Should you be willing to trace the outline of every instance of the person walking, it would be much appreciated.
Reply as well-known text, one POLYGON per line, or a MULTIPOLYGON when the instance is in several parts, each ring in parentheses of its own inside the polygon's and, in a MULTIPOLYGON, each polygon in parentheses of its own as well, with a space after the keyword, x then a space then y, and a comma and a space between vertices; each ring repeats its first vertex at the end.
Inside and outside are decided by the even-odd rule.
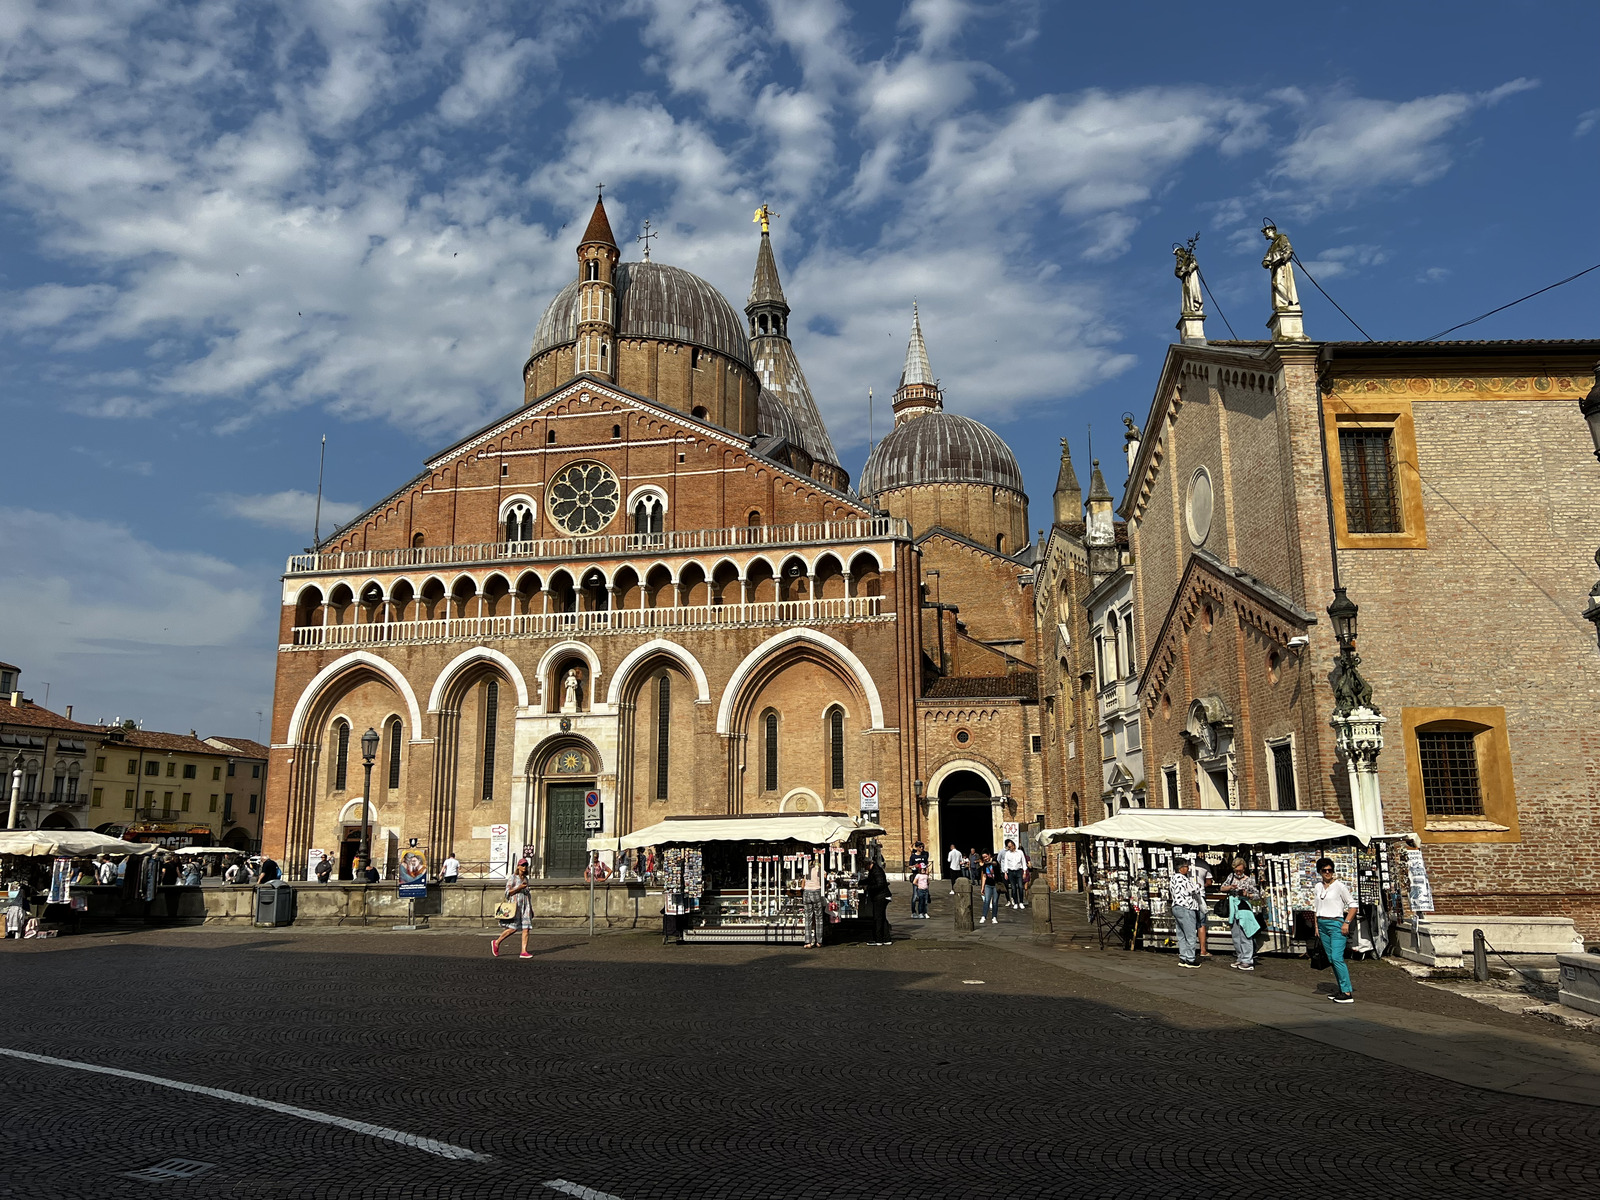
POLYGON ((966 858, 959 850, 956 844, 952 841, 946 858, 946 862, 951 884, 950 893, 953 897, 956 893, 955 880, 963 875, 966 862, 966 858))
POLYGON ((929 865, 930 856, 923 842, 919 840, 913 843, 913 847, 908 862, 908 867, 914 871, 916 867, 929 865))
POLYGON ((279 879, 281 874, 278 864, 268 854, 263 854, 261 861, 261 869, 257 882, 266 883, 279 879))
POLYGON ((804 948, 820 948, 823 944, 825 929, 825 912, 823 882, 823 852, 819 847, 811 856, 806 867, 802 892, 805 936, 804 948))
POLYGON ((1320 879, 1314 886, 1315 913, 1319 937, 1336 978, 1338 990, 1330 999, 1341 1004, 1353 1003, 1353 990, 1348 968, 1344 960, 1346 944, 1358 910, 1356 901, 1348 885, 1337 877, 1337 867, 1330 858, 1322 857, 1316 863, 1320 879))
POLYGON ((316 881, 320 884, 327 884, 331 879, 333 864, 331 857, 323 852, 317 863, 315 870, 316 881))
POLYGON ((1198 970, 1198 930, 1204 919, 1204 893, 1198 881, 1193 875, 1190 860, 1181 857, 1174 860, 1174 871, 1170 883, 1171 908, 1175 918, 1179 966, 1198 970))
POLYGON ((447 884, 453 884, 457 882, 460 873, 461 865, 453 848, 449 852, 441 867, 441 882, 447 884))
POLYGON ((116 882, 116 868, 107 854, 101 854, 98 861, 97 872, 97 882, 102 886, 110 886, 116 882))
POLYGON ((1198 928, 1198 943, 1199 951, 1198 958, 1202 959, 1210 957, 1207 947, 1207 928, 1205 894, 1212 884, 1212 877, 1208 867, 1198 857, 1191 861, 1191 877, 1195 880, 1201 899, 1201 913, 1198 928))
POLYGON ((879 858, 875 855, 869 857, 869 867, 864 880, 864 892, 869 903, 873 924, 872 940, 868 945, 883 946, 891 944, 892 939, 887 918, 887 907, 891 897, 886 874, 879 858))
POLYGON ((983 856, 977 848, 973 846, 968 855, 966 861, 967 865, 966 870, 975 887, 981 887, 982 875, 982 862, 983 856))
POLYGON ((982 887, 982 915, 979 920, 980 924, 987 922, 998 925, 998 900, 999 888, 1003 877, 999 865, 988 852, 981 855, 979 870, 982 887))
POLYGON ((1005 849, 999 862, 1005 878, 1009 906, 1013 908, 1025 908, 1023 883, 1026 866, 1026 857, 1018 848, 1015 840, 1007 839, 1005 843, 1005 849))
POLYGON ((1229 923, 1236 956, 1232 968, 1244 971, 1252 971, 1255 948, 1253 939, 1260 926, 1251 908, 1261 897, 1255 877, 1246 871, 1246 864, 1244 858, 1234 858, 1231 873, 1224 881, 1221 889, 1229 898, 1229 923))
POLYGON ((528 864, 524 859, 518 863, 513 878, 506 883, 505 898, 513 904, 512 916, 501 919, 503 931, 492 943, 491 950, 493 957, 499 957, 501 944, 514 932, 521 930, 521 949, 520 958, 527 959, 532 957, 528 949, 528 935, 532 921, 528 864))
POLYGON ((912 899, 912 919, 928 919, 928 910, 930 899, 930 879, 928 862, 924 861, 914 867, 912 875, 913 894, 912 899))

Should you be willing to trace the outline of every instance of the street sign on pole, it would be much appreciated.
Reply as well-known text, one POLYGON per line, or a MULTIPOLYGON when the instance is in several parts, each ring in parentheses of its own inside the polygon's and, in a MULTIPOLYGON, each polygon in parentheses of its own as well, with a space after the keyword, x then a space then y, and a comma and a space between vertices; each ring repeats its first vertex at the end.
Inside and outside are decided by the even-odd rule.
POLYGON ((597 804, 584 810, 584 827, 586 831, 599 831, 603 829, 603 804, 597 804))
POLYGON ((1019 841, 1019 823, 1013 822, 1002 822, 1002 841, 1009 840, 1015 842, 1019 841))
POLYGON ((874 781, 862 781, 860 785, 860 811, 863 816, 871 815, 876 816, 879 810, 878 783, 874 781))

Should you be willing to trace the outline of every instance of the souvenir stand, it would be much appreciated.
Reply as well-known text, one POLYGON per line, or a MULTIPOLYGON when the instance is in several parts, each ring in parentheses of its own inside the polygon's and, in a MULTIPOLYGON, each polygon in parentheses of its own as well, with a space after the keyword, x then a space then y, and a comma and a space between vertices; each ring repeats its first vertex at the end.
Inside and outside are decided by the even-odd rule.
POLYGON ((1175 922, 1170 910, 1170 883, 1175 858, 1183 857, 1204 866, 1210 875, 1205 914, 1208 931, 1219 947, 1229 944, 1227 922, 1213 911, 1234 857, 1243 857, 1262 892, 1257 919, 1261 921, 1264 952, 1302 953, 1315 932, 1312 886, 1317 882, 1316 859, 1333 858, 1340 878, 1352 886, 1361 910, 1359 935, 1352 938, 1352 949, 1384 951, 1390 925, 1401 917, 1409 881, 1398 838, 1368 839, 1350 828, 1310 812, 1124 809, 1109 819, 1088 826, 1045 831, 1046 843, 1081 838, 1080 853, 1088 868, 1087 883, 1090 916, 1104 930, 1116 929, 1130 948, 1138 940, 1146 947, 1175 946, 1175 922))
POLYGON ((151 855, 156 847, 134 844, 89 831, 11 830, 0 832, 0 924, 6 936, 53 936, 60 923, 69 922, 75 929, 78 918, 88 907, 86 889, 95 885, 95 858, 102 853, 114 857, 151 855))
POLYGON ((678 917, 685 942, 804 943, 803 891, 805 871, 816 853, 824 859, 824 899, 830 924, 862 917, 861 879, 867 868, 868 842, 884 835, 881 828, 837 812, 705 817, 674 817, 619 837, 592 837, 590 850, 620 852, 654 846, 657 850, 657 875, 666 911, 678 917))

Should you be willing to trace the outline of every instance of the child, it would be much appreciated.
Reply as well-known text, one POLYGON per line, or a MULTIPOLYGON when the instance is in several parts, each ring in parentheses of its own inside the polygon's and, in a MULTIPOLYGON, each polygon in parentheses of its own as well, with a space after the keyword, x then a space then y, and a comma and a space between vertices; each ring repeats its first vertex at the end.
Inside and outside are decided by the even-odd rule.
POLYGON ((912 906, 912 918, 928 919, 928 909, 930 897, 930 882, 929 867, 926 862, 919 862, 913 866, 912 883, 913 887, 912 906))

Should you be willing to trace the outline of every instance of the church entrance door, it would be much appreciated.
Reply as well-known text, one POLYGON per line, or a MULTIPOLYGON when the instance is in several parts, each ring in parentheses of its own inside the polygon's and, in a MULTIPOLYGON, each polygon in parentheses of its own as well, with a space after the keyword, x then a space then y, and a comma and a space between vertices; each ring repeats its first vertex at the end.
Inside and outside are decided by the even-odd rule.
POLYGON ((980 801, 942 800, 939 805, 940 853, 943 876, 949 877, 951 873, 943 861, 952 842, 965 854, 971 853, 974 848, 979 852, 993 852, 993 816, 990 802, 985 798, 980 801))
POLYGON ((545 848, 546 878, 566 878, 581 877, 587 864, 587 833, 584 827, 584 794, 595 786, 591 783, 548 785, 546 792, 546 808, 547 814, 545 848))

